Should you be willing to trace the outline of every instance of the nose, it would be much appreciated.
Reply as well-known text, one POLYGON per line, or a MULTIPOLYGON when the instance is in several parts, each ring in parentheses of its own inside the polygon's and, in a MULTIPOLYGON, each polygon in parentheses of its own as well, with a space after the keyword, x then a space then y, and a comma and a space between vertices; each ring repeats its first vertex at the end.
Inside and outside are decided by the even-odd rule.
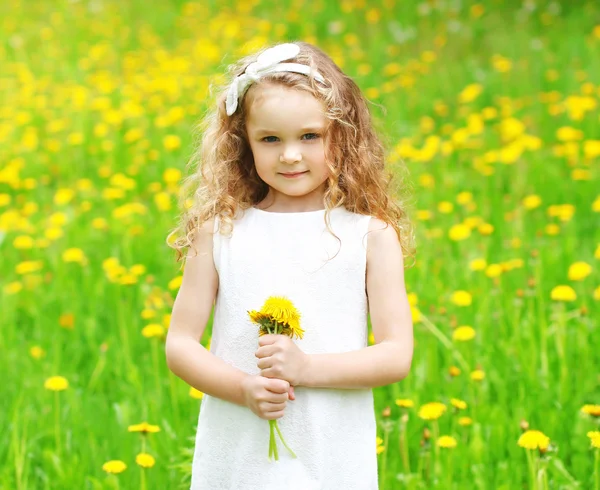
POLYGON ((283 152, 280 156, 280 162, 285 163, 294 163, 298 162, 302 160, 302 155, 297 146, 293 145, 289 145, 285 147, 283 152))

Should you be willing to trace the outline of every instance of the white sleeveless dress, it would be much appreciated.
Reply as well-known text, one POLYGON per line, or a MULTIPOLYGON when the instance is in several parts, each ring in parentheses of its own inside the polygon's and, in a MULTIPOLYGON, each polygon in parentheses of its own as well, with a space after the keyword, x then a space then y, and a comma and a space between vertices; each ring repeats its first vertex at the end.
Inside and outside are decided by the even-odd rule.
MULTIPOLYGON (((324 222, 325 210, 295 213, 277 213, 251 208, 236 217, 231 238, 217 233, 213 236, 213 258, 219 277, 219 288, 216 300, 210 351, 231 365, 249 374, 257 374, 258 326, 250 322, 247 311, 261 308, 266 298, 273 295, 288 297, 300 311, 304 338, 293 340, 306 354, 337 353, 359 350, 367 346, 366 247, 370 216, 355 214, 340 206, 330 213, 330 226, 341 242, 331 235, 324 222)), ((257 416, 248 408, 206 395, 201 402, 193 461, 191 490, 376 490, 378 486, 376 446, 376 424, 372 389, 345 389, 311 388, 299 386, 295 388, 295 400, 287 402, 285 415, 277 421, 284 438, 297 457, 293 459, 276 435, 280 461, 268 460, 269 422, 257 416)))

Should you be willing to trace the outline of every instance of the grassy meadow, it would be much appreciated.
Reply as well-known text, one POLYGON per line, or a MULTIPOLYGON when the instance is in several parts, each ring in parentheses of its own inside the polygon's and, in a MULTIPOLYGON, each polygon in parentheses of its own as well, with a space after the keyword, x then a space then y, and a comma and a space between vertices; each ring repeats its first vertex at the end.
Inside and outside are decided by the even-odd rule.
MULTIPOLYGON (((188 489, 193 440, 202 395, 171 374, 164 360, 164 338, 182 273, 165 241, 177 218, 179 189, 193 146, 193 128, 212 103, 210 84, 222 81, 226 63, 270 43, 304 39, 323 48, 363 89, 388 150, 389 167, 405 162, 414 194, 411 212, 417 230, 417 261, 405 274, 413 310, 416 344, 411 374, 399 384, 375 389, 381 489, 540 489, 600 489, 600 110, 600 6, 596 2, 391 0, 192 2, 187 1, 13 1, 0 4, 0 373, 0 490, 133 489, 188 489)), ((209 345, 210 324, 201 342, 209 345)))

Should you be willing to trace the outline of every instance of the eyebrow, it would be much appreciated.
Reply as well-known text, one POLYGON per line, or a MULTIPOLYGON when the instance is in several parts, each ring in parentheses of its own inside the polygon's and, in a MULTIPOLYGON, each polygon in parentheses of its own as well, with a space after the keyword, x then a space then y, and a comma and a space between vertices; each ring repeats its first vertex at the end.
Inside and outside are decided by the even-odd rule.
MULTIPOLYGON (((302 132, 306 132, 310 131, 315 132, 322 131, 325 129, 321 126, 306 126, 308 127, 301 128, 300 131, 302 132)), ((279 132, 276 130, 269 129, 263 128, 257 128, 254 132, 258 134, 261 133, 266 133, 270 134, 279 132)))

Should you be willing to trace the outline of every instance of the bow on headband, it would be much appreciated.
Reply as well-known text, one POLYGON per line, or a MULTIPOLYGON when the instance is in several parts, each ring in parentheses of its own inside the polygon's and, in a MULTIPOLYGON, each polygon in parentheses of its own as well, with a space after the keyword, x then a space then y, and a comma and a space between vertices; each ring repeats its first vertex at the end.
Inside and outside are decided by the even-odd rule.
MULTIPOLYGON (((245 73, 236 77, 231 84, 227 93, 226 104, 226 112, 229 117, 237 110, 238 102, 252 83, 256 81, 261 77, 276 72, 294 72, 309 75, 311 70, 309 66, 296 63, 280 63, 283 61, 296 57, 300 51, 300 47, 292 43, 286 43, 269 48, 258 56, 257 61, 252 63, 246 68, 245 73)), ((318 81, 325 84, 324 78, 318 72, 314 72, 314 78, 318 81)))

